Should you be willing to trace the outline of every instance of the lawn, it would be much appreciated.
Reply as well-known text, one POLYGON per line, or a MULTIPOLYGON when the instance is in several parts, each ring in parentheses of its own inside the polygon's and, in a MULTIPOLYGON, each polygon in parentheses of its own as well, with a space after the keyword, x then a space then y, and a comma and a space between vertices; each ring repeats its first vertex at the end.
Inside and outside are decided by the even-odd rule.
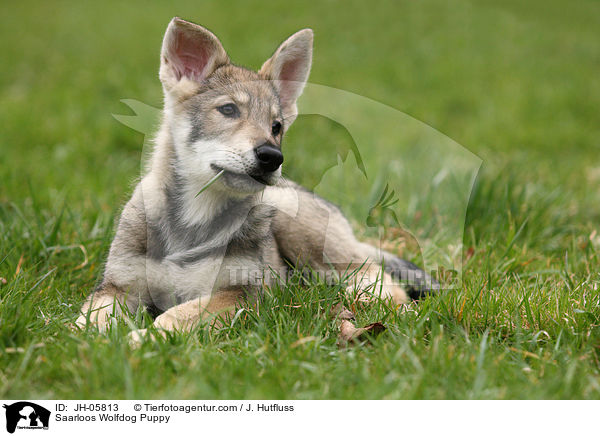
MULTIPOLYGON (((314 3, 179 2, 175 4, 136 2, 25 2, 4 5, 0 20, 3 62, 0 73, 0 398, 404 399, 600 399, 600 32, 600 2, 583 0, 566 5, 558 1, 425 1, 419 2, 326 2, 314 3), (323 314, 339 300, 339 288, 318 283, 275 289, 262 300, 259 311, 246 311, 229 326, 214 332, 203 329, 131 350, 125 338, 130 327, 124 321, 106 334, 69 329, 79 307, 99 279, 114 229, 114 220, 139 175, 144 135, 118 122, 111 114, 132 114, 120 100, 132 99, 160 108, 162 94, 157 75, 160 42, 169 19, 177 14, 213 29, 235 62, 257 69, 286 36, 307 26, 315 30, 315 51, 310 82, 362 95, 409 116, 421 126, 429 126, 479 157, 483 163, 472 190, 460 236, 464 249, 457 254, 463 275, 460 287, 426 299, 401 314, 380 302, 356 312, 359 324, 382 321, 388 329, 371 343, 339 349, 337 325, 323 314)), ((323 117, 305 116, 292 126, 285 144, 285 172, 296 181, 314 187, 340 148, 351 149, 353 139, 345 127, 323 117)), ((349 214, 358 233, 369 236, 357 202, 368 210, 375 200, 341 191, 350 178, 318 185, 349 214)), ((411 204, 411 228, 422 246, 445 229, 426 220, 435 206, 422 199, 411 204)), ((374 152, 357 143, 370 169, 391 156, 403 160, 390 141, 382 141, 374 152)), ((419 262, 411 241, 391 240, 401 255, 419 262)), ((391 138, 395 131, 373 120, 372 137, 391 138)), ((141 313, 136 321, 140 326, 150 321, 141 313)), ((400 203, 410 194, 396 189, 400 203)))

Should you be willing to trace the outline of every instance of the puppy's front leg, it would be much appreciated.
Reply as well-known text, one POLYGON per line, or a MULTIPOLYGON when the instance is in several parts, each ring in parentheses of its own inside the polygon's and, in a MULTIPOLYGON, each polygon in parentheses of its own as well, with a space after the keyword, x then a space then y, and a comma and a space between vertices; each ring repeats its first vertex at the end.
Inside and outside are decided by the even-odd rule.
POLYGON ((360 300, 369 300, 373 294, 392 299, 396 305, 408 303, 410 299, 404 287, 388 274, 382 272, 381 261, 378 251, 373 247, 358 241, 355 237, 350 225, 339 209, 331 205, 316 195, 301 189, 291 187, 280 190, 278 195, 271 194, 271 199, 279 206, 278 210, 286 210, 286 198, 297 198, 298 204, 297 214, 293 217, 282 212, 275 214, 273 229, 278 248, 285 258, 292 260, 301 268, 306 265, 317 271, 325 271, 333 267, 341 277, 356 270, 349 281, 347 292, 360 291, 360 300), (295 196, 291 192, 295 192, 295 196))
MULTIPOLYGON (((228 313, 233 314, 236 306, 241 302, 244 295, 244 291, 238 288, 234 289, 221 290, 208 297, 200 297, 178 305, 171 308, 157 317, 153 324, 163 337, 167 331, 180 331, 184 332, 191 331, 201 320, 206 319, 212 316, 220 317, 228 313)), ((140 330, 132 331, 129 336, 132 344, 140 343, 147 334, 146 328, 140 330)), ((218 317, 212 324, 213 327, 218 327, 221 323, 218 317)))

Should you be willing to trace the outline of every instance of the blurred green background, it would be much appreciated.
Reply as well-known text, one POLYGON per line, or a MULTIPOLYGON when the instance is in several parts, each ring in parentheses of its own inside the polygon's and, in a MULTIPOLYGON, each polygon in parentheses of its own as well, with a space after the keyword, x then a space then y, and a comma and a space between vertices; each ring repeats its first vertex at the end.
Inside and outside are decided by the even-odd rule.
MULTIPOLYGON (((433 2, 317 2, 258 3, 178 2, 168 4, 127 2, 26 2, 3 6, 1 33, 3 67, 0 73, 3 162, 2 196, 12 198, 26 179, 39 189, 77 187, 72 194, 84 199, 91 191, 99 202, 112 207, 115 194, 123 191, 137 167, 141 136, 116 123, 110 113, 123 113, 122 98, 132 98, 160 107, 161 89, 157 77, 159 48, 164 30, 171 16, 180 15, 202 24, 217 33, 234 61, 257 69, 279 42, 299 28, 312 27, 315 32, 315 50, 311 81, 361 94, 393 107, 427 123, 482 157, 487 164, 503 163, 507 156, 530 163, 530 177, 538 173, 567 174, 567 178, 548 177, 548 187, 581 185, 586 168, 595 164, 590 158, 599 150, 598 14, 600 6, 596 1, 560 2, 433 2)), ((313 147, 316 153, 326 147, 313 147)))
MULTIPOLYGON (((111 236, 113 220, 139 174, 143 135, 117 122, 111 115, 132 113, 119 100, 134 99, 160 108, 162 93, 157 73, 161 40, 168 21, 176 15, 203 24, 218 35, 234 62, 257 69, 283 39, 300 28, 314 28, 315 42, 311 82, 350 91, 393 107, 438 130, 483 159, 483 165, 470 201, 462 256, 469 279, 457 294, 423 305, 424 320, 430 307, 442 325, 460 332, 445 339, 448 360, 461 367, 451 383, 437 378, 445 365, 422 369, 432 383, 415 387, 410 380, 390 397, 599 397, 598 361, 600 312, 598 301, 600 230, 600 1, 452 1, 430 0, 377 2, 251 2, 231 1, 141 2, 3 2, 0 11, 0 276, 8 283, 0 285, 0 341, 3 347, 25 349, 29 355, 2 353, 0 374, 6 382, 0 394, 26 397, 30 395, 154 395, 151 385, 111 390, 98 381, 90 390, 69 391, 68 380, 90 369, 75 363, 67 374, 51 368, 41 373, 34 372, 41 356, 78 361, 85 352, 75 346, 64 351, 60 341, 69 334, 62 326, 74 317, 76 308, 97 280, 111 236), (476 369, 489 368, 488 384, 470 385, 471 360, 484 331, 503 339, 488 348, 492 356, 476 369), (53 337, 57 347, 40 351, 32 344, 53 337), (536 367, 521 351, 540 355, 536 367), (549 336, 546 344, 537 343, 541 331, 549 336), (567 365, 574 365, 569 379, 563 377, 567 365), (28 375, 31 389, 17 380, 28 375), (518 325, 519 336, 504 335, 518 325), (507 373, 502 358, 512 359, 507 373), (458 358, 453 347, 465 348, 458 358)), ((287 174, 301 182, 313 186, 331 162, 331 145, 352 143, 345 129, 326 119, 314 116, 298 119, 285 142, 287 174)), ((267 395, 302 397, 302 389, 277 378, 278 389, 261 391, 233 390, 228 396, 267 395)), ((426 323, 416 334, 418 358, 427 359, 432 331, 426 323)), ((339 387, 328 396, 384 396, 382 392, 339 387)), ((377 372, 355 376, 380 383, 391 368, 382 363, 377 372)), ((214 395, 206 386, 195 391, 169 391, 172 396, 214 395)), ((401 239, 396 248, 410 259, 411 241, 401 239)), ((373 121, 373 136, 390 133, 373 121)), ((120 351, 125 366, 131 369, 128 351, 120 351)), ((357 362, 336 362, 347 371, 357 362)), ((328 384, 327 376, 318 374, 315 379, 328 384)))

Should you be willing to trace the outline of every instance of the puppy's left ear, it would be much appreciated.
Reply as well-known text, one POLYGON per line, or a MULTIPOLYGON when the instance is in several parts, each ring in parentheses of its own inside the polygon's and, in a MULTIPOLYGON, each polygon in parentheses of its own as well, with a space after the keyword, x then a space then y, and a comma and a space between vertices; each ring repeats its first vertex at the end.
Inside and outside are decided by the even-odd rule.
POLYGON ((301 95, 310 72, 312 57, 313 33, 312 29, 303 29, 292 35, 280 45, 272 57, 263 64, 259 72, 260 75, 268 80, 273 80, 279 93, 284 119, 284 125, 287 129, 297 116, 297 109, 296 100, 301 95))

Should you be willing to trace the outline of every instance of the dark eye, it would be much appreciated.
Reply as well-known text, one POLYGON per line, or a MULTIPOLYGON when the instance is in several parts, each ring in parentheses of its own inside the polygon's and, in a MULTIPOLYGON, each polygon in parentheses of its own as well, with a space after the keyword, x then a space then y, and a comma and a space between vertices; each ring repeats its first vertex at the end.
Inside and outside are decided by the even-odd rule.
POLYGON ((230 103, 217 107, 218 111, 225 116, 228 117, 234 118, 239 116, 239 111, 238 107, 234 104, 230 103))
POLYGON ((277 136, 280 134, 282 127, 282 126, 281 122, 277 121, 274 121, 272 124, 272 132, 273 136, 277 136))

